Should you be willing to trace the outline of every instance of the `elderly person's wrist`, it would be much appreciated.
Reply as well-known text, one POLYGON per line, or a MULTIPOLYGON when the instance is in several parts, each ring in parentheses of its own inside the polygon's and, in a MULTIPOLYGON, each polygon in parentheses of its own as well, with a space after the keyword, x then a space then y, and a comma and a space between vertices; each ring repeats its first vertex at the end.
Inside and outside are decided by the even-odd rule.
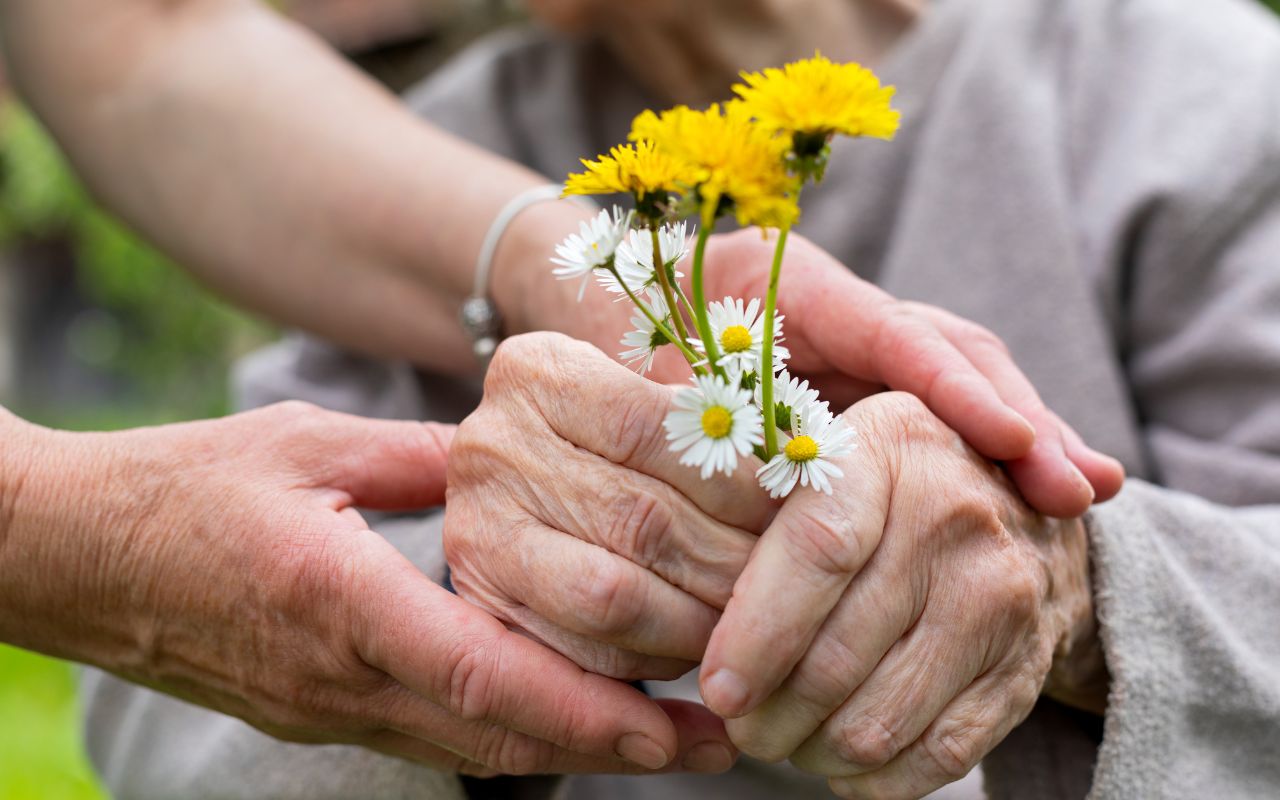
POLYGON ((1054 576, 1055 592, 1059 594, 1063 620, 1063 632, 1055 648, 1052 665, 1046 678, 1043 693, 1058 702, 1098 714, 1105 714, 1110 678, 1100 637, 1092 588, 1091 569, 1087 548, 1087 531, 1083 520, 1075 520, 1069 535, 1051 544, 1060 554, 1054 576))

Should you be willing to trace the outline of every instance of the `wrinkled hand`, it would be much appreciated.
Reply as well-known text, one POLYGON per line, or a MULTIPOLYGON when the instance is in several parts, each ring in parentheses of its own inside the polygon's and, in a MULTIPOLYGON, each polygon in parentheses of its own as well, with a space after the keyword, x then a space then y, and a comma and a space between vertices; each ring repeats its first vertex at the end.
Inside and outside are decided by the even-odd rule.
POLYGON ((1000 471, 975 453, 912 396, 894 393, 874 395, 851 408, 844 416, 859 431, 860 449, 840 463, 845 475, 831 496, 803 491, 787 500, 758 544, 708 645, 700 681, 708 706, 729 719, 729 734, 743 751, 768 760, 789 759, 803 769, 831 777, 831 788, 844 797, 918 797, 969 772, 1032 708, 1051 669, 1065 699, 1091 698, 1101 707, 1106 678, 1097 646, 1089 585, 1085 530, 1079 519, 1059 520, 1036 515, 1016 496, 1000 471))
MULTIPOLYGON (((1095 499, 1105 500, 1117 494, 1123 482, 1124 470, 1115 460, 1089 448, 1072 429, 1044 405, 999 338, 985 328, 929 305, 899 301, 858 277, 815 245, 794 234, 788 243, 786 264, 779 290, 779 312, 785 315, 784 330, 792 371, 811 380, 836 409, 886 387, 914 394, 983 456, 1002 462, 1029 505, 1052 516, 1071 517, 1081 515, 1095 499), (1034 445, 1025 427, 1025 419, 1034 427, 1034 445)), ((765 297, 774 241, 764 241, 758 231, 743 231, 710 239, 706 265, 707 299, 765 297)))
POLYGON ((708 637, 751 550, 775 509, 753 479, 751 463, 741 464, 731 479, 703 480, 669 451, 663 424, 674 390, 637 376, 590 345, 545 332, 507 339, 498 350, 487 374, 483 404, 460 426, 451 453, 444 544, 455 587, 467 599, 552 646, 592 672, 627 679, 672 679, 689 670, 700 660, 708 637))
POLYGON ((11 538, 26 530, 40 547, 0 550, 0 557, 21 557, 39 580, 0 591, 0 605, 52 627, 70 621, 61 641, 52 643, 33 628, 14 631, 11 641, 97 664, 124 677, 235 716, 286 741, 352 743, 446 770, 476 774, 640 771, 682 761, 701 742, 726 751, 722 725, 694 704, 660 706, 625 684, 586 672, 435 584, 365 525, 353 506, 387 509, 428 507, 442 502, 451 427, 407 422, 374 422, 289 403, 220 420, 109 434, 64 434, 29 427, 32 459, 15 498, 0 498, 11 538), (75 533, 62 555, 45 551, 67 529, 75 533))

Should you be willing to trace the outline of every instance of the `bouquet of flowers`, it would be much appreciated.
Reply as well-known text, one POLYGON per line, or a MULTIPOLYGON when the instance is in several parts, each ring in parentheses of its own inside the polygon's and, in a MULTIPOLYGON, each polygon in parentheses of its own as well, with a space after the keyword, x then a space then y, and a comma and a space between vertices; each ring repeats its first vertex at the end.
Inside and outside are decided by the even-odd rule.
POLYGON ((737 98, 699 111, 681 106, 657 113, 645 110, 633 122, 628 142, 593 160, 582 160, 586 171, 568 176, 565 195, 630 194, 634 210, 604 210, 556 248, 554 275, 582 281, 579 300, 593 275, 605 290, 635 304, 634 329, 623 337, 621 358, 647 372, 658 348, 673 346, 690 362, 694 386, 680 391, 665 422, 672 449, 681 453, 681 463, 701 468, 702 479, 735 471, 738 459, 754 452, 764 463, 756 477, 773 498, 788 495, 797 484, 830 493, 830 478, 843 475, 831 459, 853 450, 855 435, 807 383, 787 373, 781 316, 776 314, 778 284, 789 230, 799 218, 801 189, 823 179, 834 135, 893 138, 900 114, 890 106, 894 90, 858 64, 836 64, 817 53, 814 58, 742 76, 744 83, 733 86, 737 98), (778 230, 766 298, 706 300, 702 267, 707 240, 718 219, 732 214, 740 225, 778 230), (687 257, 688 217, 698 220, 687 294, 676 267, 687 257))

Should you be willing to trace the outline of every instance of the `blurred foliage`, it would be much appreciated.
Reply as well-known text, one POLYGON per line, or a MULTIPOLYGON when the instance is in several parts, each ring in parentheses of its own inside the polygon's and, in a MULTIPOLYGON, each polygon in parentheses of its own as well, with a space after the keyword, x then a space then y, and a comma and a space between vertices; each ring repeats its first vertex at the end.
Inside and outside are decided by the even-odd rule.
POLYGON ((74 689, 74 671, 70 665, 20 650, 0 645, 0 798, 7 800, 101 800, 106 796, 98 785, 85 758, 80 740, 74 689))
MULTIPOLYGON (((8 249, 24 241, 66 240, 74 256, 78 288, 90 304, 106 312, 88 316, 69 331, 71 350, 91 367, 124 380, 133 390, 122 413, 128 423, 140 415, 152 422, 224 414, 227 370, 232 358, 268 338, 271 329, 213 297, 166 258, 97 206, 71 172, 60 150, 32 115, 19 105, 10 103, 0 113, 0 248, 8 249)), ((48 418, 66 413, 68 423, 87 422, 85 418, 102 417, 102 411, 67 407, 58 411, 48 408, 18 409, 48 424, 62 424, 65 420, 48 418)))

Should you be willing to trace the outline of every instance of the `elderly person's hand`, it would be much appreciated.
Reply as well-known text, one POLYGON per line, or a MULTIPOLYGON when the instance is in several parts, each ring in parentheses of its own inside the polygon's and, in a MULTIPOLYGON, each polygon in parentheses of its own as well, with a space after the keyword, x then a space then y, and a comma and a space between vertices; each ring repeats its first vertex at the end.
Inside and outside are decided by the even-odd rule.
POLYGON ((702 479, 669 450, 663 424, 674 390, 640 377, 589 345, 555 334, 529 334, 504 341, 490 366, 482 405, 460 426, 451 451, 444 545, 455 587, 466 598, 547 643, 591 671, 620 678, 671 679, 689 670, 699 661, 711 631, 760 532, 772 517, 775 508, 756 484, 750 465, 741 465, 730 478, 702 479))
POLYGON ((57 433, 26 424, 0 410, 0 624, 0 640, 97 665, 132 680, 243 719, 269 734, 291 741, 356 744, 446 770, 473 774, 644 770, 682 763, 699 743, 728 752, 721 722, 696 704, 657 704, 625 684, 586 672, 432 582, 364 523, 354 506, 387 509, 430 507, 443 501, 450 426, 363 420, 294 403, 211 421, 106 434, 57 433))
POLYGON ((839 462, 845 474, 831 496, 802 490, 784 504, 758 544, 708 645, 700 681, 708 706, 729 719, 729 734, 743 751, 770 760, 789 758, 800 767, 832 778, 831 788, 844 797, 917 797, 964 775, 1028 714, 1043 688, 1064 700, 1099 710, 1105 705, 1106 674, 1097 643, 1090 591, 1085 529, 1079 519, 1055 520, 1034 514, 1012 490, 1002 473, 971 450, 914 397, 896 393, 876 395, 852 407, 844 416, 859 433, 860 448, 839 462))
MULTIPOLYGON (((1079 516, 1094 500, 1114 497, 1123 483, 1124 471, 1116 460, 1090 449, 1071 428, 1046 408, 999 338, 985 328, 929 305, 900 301, 858 277, 824 251, 794 234, 788 243, 785 273, 777 295, 792 371, 810 380, 835 407, 843 407, 886 387, 915 395, 984 457, 1002 461, 1027 503, 1043 513, 1061 517, 1079 516), (1008 410, 1013 409, 1034 426, 1035 439, 1029 450, 1020 445, 1017 419, 1008 410)), ((706 253, 707 299, 765 297, 774 245, 754 230, 712 237, 706 253)))

